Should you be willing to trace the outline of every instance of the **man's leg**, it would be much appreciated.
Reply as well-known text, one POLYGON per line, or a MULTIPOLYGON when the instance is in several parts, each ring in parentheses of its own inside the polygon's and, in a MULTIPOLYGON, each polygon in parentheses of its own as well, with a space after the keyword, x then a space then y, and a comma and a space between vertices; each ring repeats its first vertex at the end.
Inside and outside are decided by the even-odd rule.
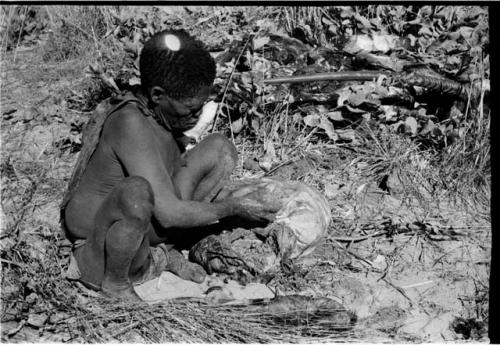
POLYGON ((82 275, 82 280, 101 287, 102 292, 110 297, 116 297, 131 300, 139 301, 140 299, 133 289, 130 278, 139 274, 147 268, 149 251, 149 239, 146 235, 153 211, 154 197, 150 185, 143 177, 128 177, 121 182, 106 198, 96 215, 94 231, 87 240, 86 245, 74 252, 82 275))
MULTIPOLYGON (((235 146, 224 136, 217 134, 209 136, 203 140, 183 157, 183 161, 179 167, 174 171, 173 182, 181 199, 188 200, 204 201, 209 202, 213 199, 228 180, 237 162, 237 152, 235 146)), ((200 265, 187 261, 180 252, 172 248, 169 252, 169 266, 166 270, 173 272, 181 278, 198 282, 202 282, 206 274, 204 270, 200 265)), ((161 237, 151 228, 148 234, 150 243, 154 245, 160 243, 168 242, 172 238, 161 237)), ((179 234, 173 236, 176 238, 179 234)))
POLYGON ((236 165, 238 157, 236 148, 227 138, 219 134, 214 134, 208 136, 185 155, 183 163, 174 173, 173 181, 182 199, 187 200, 205 201, 210 203, 213 199, 228 180, 236 165))

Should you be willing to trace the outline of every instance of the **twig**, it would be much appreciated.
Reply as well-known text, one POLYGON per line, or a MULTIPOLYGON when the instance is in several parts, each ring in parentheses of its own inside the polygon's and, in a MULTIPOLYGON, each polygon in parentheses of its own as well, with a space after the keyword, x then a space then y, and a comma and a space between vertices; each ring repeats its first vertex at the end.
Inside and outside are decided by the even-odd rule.
POLYGON ((26 268, 26 265, 22 263, 18 263, 10 260, 4 259, 0 259, 0 260, 2 263, 6 263, 9 264, 14 265, 21 268, 26 268))
POLYGON ((426 281, 409 285, 403 286, 400 287, 403 289, 407 289, 411 288, 418 287, 431 284, 435 283, 431 280, 427 281, 426 281))
POLYGON ((143 324, 152 320, 156 318, 158 316, 153 316, 145 320, 140 320, 133 323, 125 327, 124 327, 111 335, 113 338, 118 336, 118 335, 122 334, 127 331, 141 324, 143 324))
POLYGON ((28 9, 28 5, 26 5, 25 10, 22 21, 19 34, 18 39, 14 53, 13 62, 15 62, 16 61, 17 53, 21 38, 23 30, 24 23, 28 9))
POLYGON ((305 137, 298 143, 293 147, 287 151, 286 155, 288 156, 289 155, 299 147, 303 144, 308 141, 313 134, 317 132, 318 128, 319 127, 316 127, 312 129, 309 134, 305 137))
POLYGON ((375 265, 370 261, 344 247, 339 243, 336 241, 332 241, 334 242, 331 242, 334 246, 340 249, 353 256, 360 261, 369 266, 371 270, 378 273, 382 273, 382 270, 379 269, 375 267, 375 265))
POLYGON ((270 175, 272 173, 278 169, 284 166, 294 162, 294 161, 293 157, 292 159, 289 159, 279 164, 264 174, 264 176, 270 175))
MULTIPOLYGON (((234 74, 234 72, 239 61, 246 49, 248 45, 248 44, 253 37, 253 35, 250 35, 248 39, 240 52, 240 53, 235 61, 234 65, 232 69, 227 82, 225 86, 222 99, 219 105, 220 107, 220 104, 224 104, 225 98, 231 81, 234 74)), ((217 109, 217 114, 211 130, 212 134, 214 130, 219 116, 219 109, 217 109)), ((230 125, 231 133, 232 135, 232 129, 230 125)), ((234 139, 233 137, 233 141, 234 143, 234 139)))
POLYGON ((386 278, 384 277, 382 280, 399 292, 404 297, 409 301, 411 307, 415 306, 414 305, 414 303, 412 299, 408 297, 404 290, 400 287, 395 285, 386 278))
POLYGON ((308 75, 302 75, 286 77, 281 77, 266 79, 264 79, 264 84, 268 84, 273 85, 273 84, 292 83, 301 83, 319 81, 344 81, 348 80, 369 81, 375 79, 380 75, 384 75, 388 74, 378 71, 344 71, 340 72, 334 72, 316 73, 308 75))
POLYGON ((26 324, 26 320, 21 320, 17 327, 11 330, 6 334, 10 337, 11 337, 18 333, 24 326, 26 324))
POLYGON ((328 238, 339 242, 358 242, 374 237, 380 236, 388 233, 388 231, 384 230, 382 231, 374 232, 374 233, 363 236, 356 237, 344 236, 331 236, 328 238))
MULTIPOLYGON (((17 6, 15 5, 9 7, 8 17, 6 27, 5 25, 5 29, 4 34, 2 38, 2 45, 1 52, 2 54, 6 54, 8 45, 8 33, 11 23, 14 11, 15 11, 17 6)), ((2 16, 2 23, 1 21, 2 27, 4 23, 3 20, 4 19, 2 16)))

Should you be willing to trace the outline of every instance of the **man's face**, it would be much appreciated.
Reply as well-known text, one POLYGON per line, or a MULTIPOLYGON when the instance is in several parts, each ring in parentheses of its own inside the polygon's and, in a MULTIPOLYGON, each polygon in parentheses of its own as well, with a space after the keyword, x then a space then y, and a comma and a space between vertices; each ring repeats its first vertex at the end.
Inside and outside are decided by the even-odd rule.
POLYGON ((168 96, 163 96, 159 102, 160 111, 166 118, 173 130, 185 131, 195 126, 200 116, 202 107, 208 98, 210 90, 209 86, 203 86, 196 96, 190 98, 174 99, 168 96))

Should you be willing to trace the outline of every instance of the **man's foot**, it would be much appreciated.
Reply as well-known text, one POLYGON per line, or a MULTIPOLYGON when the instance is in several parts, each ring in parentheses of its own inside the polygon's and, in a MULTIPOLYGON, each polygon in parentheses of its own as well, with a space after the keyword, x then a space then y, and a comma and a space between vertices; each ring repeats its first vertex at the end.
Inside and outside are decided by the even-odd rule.
POLYGON ((144 302, 135 291, 131 285, 125 288, 120 285, 108 283, 106 284, 103 282, 101 290, 102 294, 112 299, 116 299, 121 301, 132 302, 144 302))
POLYGON ((196 283, 202 283, 206 276, 206 272, 203 267, 195 263, 189 261, 178 251, 174 249, 168 250, 167 264, 165 268, 166 271, 169 271, 175 274, 181 278, 186 280, 190 280, 196 283))

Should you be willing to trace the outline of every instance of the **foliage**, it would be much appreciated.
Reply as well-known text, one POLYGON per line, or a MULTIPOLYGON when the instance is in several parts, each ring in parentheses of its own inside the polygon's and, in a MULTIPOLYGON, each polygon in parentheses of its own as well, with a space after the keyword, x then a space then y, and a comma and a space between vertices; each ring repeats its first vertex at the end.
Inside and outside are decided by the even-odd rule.
MULTIPOLYGON (((50 23, 49 37, 43 48, 44 60, 61 61, 86 56, 90 63, 85 72, 89 78, 68 99, 75 109, 91 110, 99 101, 120 90, 135 88, 140 82, 138 67, 139 53, 144 42, 155 32, 170 28, 186 28, 205 43, 218 63, 214 90, 219 106, 214 129, 223 131, 233 139, 263 144, 256 158, 260 167, 266 171, 273 169, 293 151, 293 146, 286 147, 289 138, 300 137, 303 141, 363 145, 361 128, 368 125, 374 133, 388 132, 407 137, 418 149, 432 154, 431 165, 441 176, 441 185, 456 196, 470 194, 463 187, 468 186, 489 189, 490 164, 489 159, 489 41, 486 8, 477 6, 412 6, 372 5, 367 6, 240 8, 216 7, 170 7, 72 6, 48 7, 21 6, 4 9, 14 19, 9 27, 10 37, 29 38, 24 32, 40 33, 50 23), (351 81, 269 85, 263 80, 274 77, 361 69, 381 72, 379 79, 360 83, 351 81), (469 98, 442 94, 443 87, 407 84, 403 76, 417 73, 424 77, 465 83, 469 98), (28 15, 19 15, 24 10, 28 15)), ((487 196, 480 204, 489 203, 487 196)))
POLYGON ((0 29, 2 42, 2 51, 11 50, 17 47, 22 43, 24 45, 31 45, 36 43, 40 34, 49 28, 50 24, 50 19, 43 6, 35 6, 26 5, 22 6, 1 6, 1 14, 2 20, 0 25, 0 29))

